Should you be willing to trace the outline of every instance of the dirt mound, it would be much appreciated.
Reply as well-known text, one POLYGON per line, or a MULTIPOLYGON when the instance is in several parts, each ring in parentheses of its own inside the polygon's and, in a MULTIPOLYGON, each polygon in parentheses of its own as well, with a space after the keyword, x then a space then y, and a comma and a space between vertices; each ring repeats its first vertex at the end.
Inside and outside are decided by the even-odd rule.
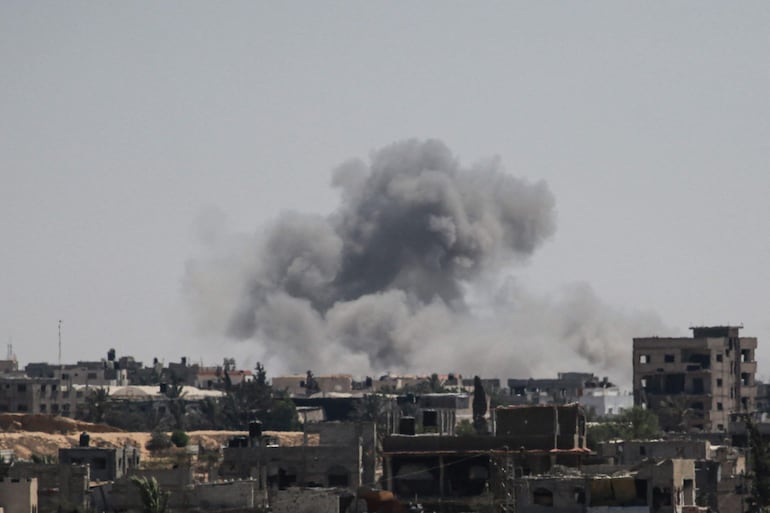
POLYGON ((92 433, 120 432, 122 430, 106 425, 74 420, 69 418, 38 414, 4 413, 0 415, 0 430, 8 432, 31 431, 42 433, 57 434, 67 434, 85 431, 92 433))

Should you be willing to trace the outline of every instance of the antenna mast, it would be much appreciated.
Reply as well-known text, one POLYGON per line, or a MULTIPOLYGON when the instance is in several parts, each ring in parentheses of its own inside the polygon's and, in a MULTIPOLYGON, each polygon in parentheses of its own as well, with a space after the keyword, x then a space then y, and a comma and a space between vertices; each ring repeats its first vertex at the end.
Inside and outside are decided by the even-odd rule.
POLYGON ((58 320, 58 362, 59 366, 61 366, 61 356, 62 352, 61 345, 61 334, 62 320, 58 320))

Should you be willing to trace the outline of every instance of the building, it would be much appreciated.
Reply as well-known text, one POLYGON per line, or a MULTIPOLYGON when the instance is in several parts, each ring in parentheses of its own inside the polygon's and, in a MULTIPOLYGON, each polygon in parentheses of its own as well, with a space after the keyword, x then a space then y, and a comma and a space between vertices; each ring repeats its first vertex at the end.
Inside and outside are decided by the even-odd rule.
POLYGON ((337 487, 355 490, 364 484, 374 483, 376 467, 376 426, 369 422, 353 423, 331 422, 307 424, 301 438, 302 444, 285 444, 279 439, 264 436, 258 428, 250 438, 233 439, 227 448, 223 449, 223 460, 218 474, 224 478, 256 478, 260 480, 263 488, 282 489, 295 486, 310 487, 337 487))
POLYGON ((83 433, 80 437, 80 443, 78 447, 59 449, 59 462, 63 465, 86 465, 90 467, 90 476, 92 480, 101 481, 113 481, 123 476, 131 469, 138 467, 140 460, 140 452, 137 447, 127 446, 117 448, 93 447, 89 445, 89 434, 83 433))
POLYGON ((599 417, 613 416, 621 413, 625 410, 632 408, 634 404, 633 395, 627 391, 623 392, 616 386, 599 386, 586 388, 583 392, 583 394, 577 401, 585 407, 586 411, 590 412, 599 417))
MULTIPOLYGON (((561 372, 554 378, 548 378, 508 379, 508 388, 515 404, 565 404, 575 402, 582 396, 585 388, 601 383, 592 373, 570 372, 561 372)), ((608 383, 605 377, 604 384, 608 383)))
POLYGON ((515 469, 515 477, 546 474, 558 466, 578 468, 588 453, 585 437, 585 414, 578 404, 569 405, 500 407, 496 409, 497 431, 493 436, 443 436, 439 434, 403 434, 388 436, 383 440, 384 488, 399 497, 411 499, 417 497, 427 508, 450 511, 473 511, 494 503, 499 505, 514 476, 508 470, 515 469))
POLYGON ((272 378, 271 383, 274 390, 287 393, 291 396, 308 396, 319 392, 324 394, 333 393, 350 393, 353 389, 353 380, 351 375, 342 374, 315 376, 310 376, 311 380, 315 382, 311 388, 307 386, 308 377, 307 373, 302 375, 277 376, 272 378))
POLYGON ((701 506, 706 506, 721 513, 739 513, 745 510, 746 501, 749 497, 750 481, 747 471, 745 454, 738 448, 727 445, 714 445, 707 440, 688 439, 675 439, 611 441, 599 444, 598 452, 600 456, 616 464, 635 467, 649 460, 682 459, 692 460, 694 464, 696 488, 698 492, 697 503, 701 506))
POLYGON ((16 479, 4 478, 0 480, 0 509, 5 513, 38 513, 38 482, 37 478, 16 479))
POLYGON ((754 356, 758 340, 753 337, 739 337, 739 326, 716 326, 712 327, 694 327, 692 337, 659 337, 633 338, 633 376, 635 404, 651 409, 660 417, 661 427, 667 430, 683 430, 726 431, 731 414, 754 412, 757 392, 755 376, 757 366, 754 356))

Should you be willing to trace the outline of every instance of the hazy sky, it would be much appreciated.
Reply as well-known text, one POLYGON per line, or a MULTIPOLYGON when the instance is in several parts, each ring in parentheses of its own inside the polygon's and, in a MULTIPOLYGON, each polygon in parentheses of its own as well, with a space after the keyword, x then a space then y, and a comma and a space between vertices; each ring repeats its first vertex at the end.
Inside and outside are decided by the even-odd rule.
POLYGON ((331 170, 342 162, 405 138, 439 138, 467 165, 497 155, 508 173, 547 182, 555 197, 558 216, 556 234, 525 264, 511 270, 516 279, 544 298, 573 283, 587 283, 603 302, 621 311, 655 313, 674 335, 685 335, 689 325, 744 323, 744 334, 759 337, 760 378, 770 373, 770 310, 770 2, 724 2, 184 2, 1 2, 0 16, 0 340, 11 343, 21 363, 57 359, 57 320, 63 319, 63 360, 98 359, 111 347, 142 360, 189 358, 215 364, 228 355, 251 367, 259 355, 253 344, 197 334, 182 288, 186 263, 201 254, 200 226, 221 212, 230 231, 254 234, 284 210, 332 213, 339 199, 330 185, 331 170))

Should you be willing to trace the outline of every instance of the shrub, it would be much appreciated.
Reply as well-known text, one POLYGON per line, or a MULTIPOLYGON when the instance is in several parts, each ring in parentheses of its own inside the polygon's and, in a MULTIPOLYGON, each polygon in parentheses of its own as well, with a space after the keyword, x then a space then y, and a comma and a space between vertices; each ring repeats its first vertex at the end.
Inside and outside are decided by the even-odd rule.
POLYGON ((186 447, 189 442, 189 435, 185 431, 181 430, 174 430, 170 438, 171 443, 179 448, 186 447))
POLYGON ((145 448, 150 451, 164 450, 170 448, 173 444, 171 438, 165 433, 160 431, 156 431, 152 433, 150 440, 146 443, 145 448))

